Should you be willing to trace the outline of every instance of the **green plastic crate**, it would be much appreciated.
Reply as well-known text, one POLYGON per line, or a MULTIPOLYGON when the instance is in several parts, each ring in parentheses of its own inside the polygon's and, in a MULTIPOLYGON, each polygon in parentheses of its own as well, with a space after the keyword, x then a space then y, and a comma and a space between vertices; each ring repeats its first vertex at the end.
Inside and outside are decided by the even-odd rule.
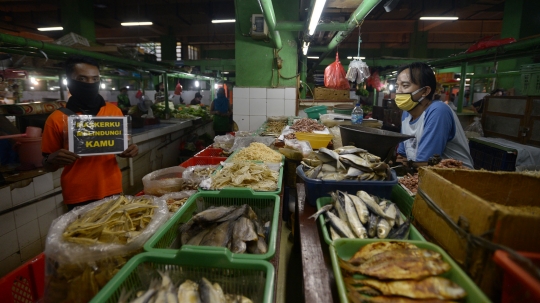
POLYGON ((411 218, 412 214, 412 210, 414 202, 414 198, 398 183, 392 187, 391 200, 392 202, 396 203, 396 204, 403 215, 408 218, 411 218))
MULTIPOLYGON (((325 242, 330 246, 333 244, 333 239, 332 241, 325 222, 324 216, 319 216, 318 220, 322 231, 325 242)), ((418 230, 411 224, 409 234, 409 240, 426 241, 424 237, 420 234, 418 230)), ((316 200, 317 205, 317 210, 319 210, 322 206, 332 203, 332 197, 323 197, 316 200)), ((393 239, 388 239, 391 240, 393 239)))
POLYGON ((188 222, 192 217, 195 212, 200 212, 207 209, 212 206, 240 206, 247 203, 254 210, 258 217, 263 222, 271 221, 268 245, 268 250, 266 254, 232 254, 234 258, 242 259, 263 260, 269 260, 275 255, 278 224, 280 200, 279 196, 271 194, 254 193, 251 189, 239 188, 236 189, 224 189, 220 191, 210 191, 200 192, 190 197, 178 212, 173 215, 144 245, 144 250, 148 252, 153 252, 167 254, 175 254, 186 249, 190 249, 199 251, 202 257, 206 251, 217 249, 225 251, 230 251, 226 248, 218 248, 206 246, 197 246, 185 245, 180 248, 171 248, 175 243, 178 236, 178 228, 180 224, 188 222))
POLYGON ((266 261, 254 260, 239 260, 234 258, 230 252, 215 249, 206 251, 203 256, 198 250, 184 250, 175 255, 167 255, 156 253, 142 253, 132 258, 104 287, 92 300, 91 303, 117 302, 123 290, 130 291, 134 294, 138 291, 146 291, 152 279, 160 277, 156 270, 167 272, 176 286, 188 279, 196 282, 204 277, 213 283, 219 283, 225 293, 240 294, 250 298, 253 302, 268 303, 273 301, 274 280, 275 274, 273 266, 266 261))
MULTIPOLYGON (((408 242, 415 245, 420 248, 427 249, 438 252, 442 255, 443 260, 451 265, 451 270, 439 276, 444 277, 460 285, 467 293, 467 297, 459 302, 466 303, 486 303, 491 302, 487 297, 443 249, 436 245, 429 242, 417 241, 384 240, 378 239, 337 239, 330 248, 330 255, 336 283, 340 300, 343 303, 349 302, 347 298, 347 294, 341 270, 338 261, 338 257, 344 260, 348 260, 362 247, 368 244, 381 241, 391 241, 408 242)), ((361 275, 354 275, 354 279, 364 279, 368 277, 361 275)))

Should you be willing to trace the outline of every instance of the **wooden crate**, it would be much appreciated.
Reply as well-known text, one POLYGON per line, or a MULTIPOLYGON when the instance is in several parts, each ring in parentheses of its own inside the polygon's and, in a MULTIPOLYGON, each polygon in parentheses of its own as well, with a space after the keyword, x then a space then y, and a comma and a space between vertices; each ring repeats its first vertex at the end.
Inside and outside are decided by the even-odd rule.
POLYGON ((322 87, 315 87, 314 94, 314 99, 317 100, 349 100, 350 98, 350 91, 348 90, 341 90, 333 89, 322 87))

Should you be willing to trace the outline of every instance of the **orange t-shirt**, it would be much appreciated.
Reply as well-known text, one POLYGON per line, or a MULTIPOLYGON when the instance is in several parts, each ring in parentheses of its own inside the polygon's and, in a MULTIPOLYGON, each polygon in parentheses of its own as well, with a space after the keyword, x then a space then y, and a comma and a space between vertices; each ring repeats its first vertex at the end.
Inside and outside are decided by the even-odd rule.
MULTIPOLYGON (((91 200, 101 199, 108 196, 122 192, 122 175, 118 166, 115 155, 102 155, 100 156, 85 156, 78 159, 72 164, 64 167, 61 178, 62 193, 65 204, 73 204, 91 200)), ((46 121, 42 137, 42 152, 49 154, 63 148, 67 149, 67 140, 64 140, 64 124, 68 116, 57 109, 50 115, 46 121)), ((106 105, 101 108, 97 116, 123 116, 121 110, 117 107, 107 102, 106 105)))

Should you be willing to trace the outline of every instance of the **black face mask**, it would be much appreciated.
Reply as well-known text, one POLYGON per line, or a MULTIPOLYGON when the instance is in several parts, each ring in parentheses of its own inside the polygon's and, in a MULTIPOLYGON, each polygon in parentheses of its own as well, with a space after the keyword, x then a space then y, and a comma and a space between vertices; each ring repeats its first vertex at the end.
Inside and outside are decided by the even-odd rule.
POLYGON ((99 82, 93 83, 87 83, 71 79, 68 83, 69 90, 72 95, 68 103, 69 107, 77 109, 77 111, 89 111, 92 115, 96 115, 99 110, 104 104, 104 100, 99 94, 99 82))

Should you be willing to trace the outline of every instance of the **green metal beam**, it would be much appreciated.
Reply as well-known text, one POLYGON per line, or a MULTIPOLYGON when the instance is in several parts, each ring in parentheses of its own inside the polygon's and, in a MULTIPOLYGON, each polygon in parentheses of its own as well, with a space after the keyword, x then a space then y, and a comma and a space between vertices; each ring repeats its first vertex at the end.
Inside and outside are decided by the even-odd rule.
POLYGON ((176 72, 173 65, 161 65, 121 58, 99 53, 77 49, 65 46, 48 43, 41 41, 0 33, 0 43, 38 49, 43 51, 46 53, 50 53, 64 57, 72 54, 88 56, 101 61, 115 65, 120 65, 129 66, 134 69, 137 70, 142 68, 147 70, 161 72, 176 72))
POLYGON ((326 52, 319 56, 319 59, 315 65, 311 69, 308 73, 312 74, 316 66, 320 64, 333 50, 336 47, 343 41, 347 38, 347 37, 356 27, 360 25, 366 16, 370 13, 373 8, 379 4, 383 0, 363 0, 356 10, 352 13, 347 23, 347 30, 337 32, 333 39, 330 42, 327 47, 326 52))
POLYGON ((434 60, 426 62, 432 67, 436 67, 459 66, 463 62, 473 61, 478 62, 482 59, 489 60, 497 60, 506 59, 510 57, 514 58, 528 56, 532 53, 540 53, 540 37, 534 37, 536 38, 524 39, 519 41, 501 46, 459 55, 452 57, 434 60))
MULTIPOLYGON (((279 21, 276 25, 276 30, 283 31, 304 31, 306 24, 303 22, 283 21, 279 21)), ((348 23, 321 23, 316 26, 316 31, 342 31, 348 29, 348 23)))
POLYGON ((261 10, 264 16, 265 21, 273 38, 273 41, 276 49, 280 49, 283 47, 281 39, 279 32, 275 29, 276 27, 276 19, 275 14, 271 0, 258 0, 261 10))
POLYGON ((506 71, 508 72, 503 72, 488 74, 481 74, 467 75, 466 78, 472 78, 470 79, 477 78, 493 78, 509 76, 518 76, 522 73, 518 71, 506 71))

